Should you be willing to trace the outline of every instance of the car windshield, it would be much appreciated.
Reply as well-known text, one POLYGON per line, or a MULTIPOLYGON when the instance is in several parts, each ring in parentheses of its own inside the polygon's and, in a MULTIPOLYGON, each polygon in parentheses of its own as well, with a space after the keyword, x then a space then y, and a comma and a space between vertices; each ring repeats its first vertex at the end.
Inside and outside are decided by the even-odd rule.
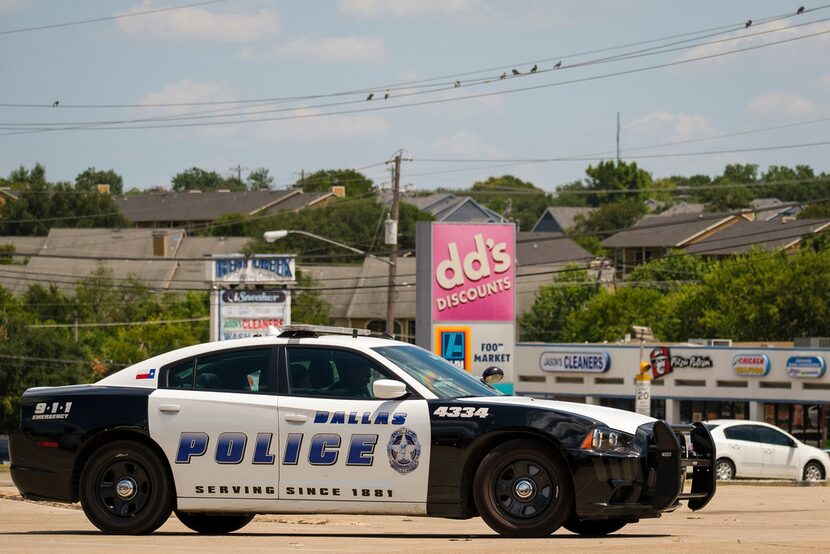
POLYGON ((425 386, 439 398, 455 398, 464 397, 497 396, 502 394, 465 371, 459 369, 444 359, 421 348, 414 346, 389 346, 372 348, 378 353, 394 363, 425 386))

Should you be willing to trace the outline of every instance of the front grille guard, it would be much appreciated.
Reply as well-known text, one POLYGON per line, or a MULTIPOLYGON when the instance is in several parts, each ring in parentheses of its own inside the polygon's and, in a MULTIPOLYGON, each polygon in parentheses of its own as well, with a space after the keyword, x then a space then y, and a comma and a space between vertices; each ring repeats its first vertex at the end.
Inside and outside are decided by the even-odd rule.
POLYGON ((716 492, 716 477, 714 471, 714 465, 716 454, 714 442, 708 429, 700 422, 695 422, 689 425, 670 425, 662 421, 656 421, 652 427, 648 443, 647 465, 653 480, 651 502, 654 508, 660 510, 667 510, 677 506, 680 501, 686 501, 689 508, 697 511, 707 505, 716 492), (688 468, 692 468, 691 488, 689 492, 683 492, 684 484, 688 468))

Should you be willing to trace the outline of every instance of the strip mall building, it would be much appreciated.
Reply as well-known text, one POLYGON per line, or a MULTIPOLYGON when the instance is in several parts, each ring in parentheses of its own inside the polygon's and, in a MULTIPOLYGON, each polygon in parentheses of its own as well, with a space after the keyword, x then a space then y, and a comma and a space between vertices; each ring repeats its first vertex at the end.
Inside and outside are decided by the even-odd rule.
MULTIPOLYGON (((650 361, 652 355, 666 373, 651 382, 651 415, 674 422, 686 422, 724 418, 760 420, 776 425, 809 444, 824 447, 830 446, 830 379, 826 374, 826 365, 830 352, 828 348, 790 348, 731 346, 693 346, 685 345, 646 345, 642 350, 643 359, 650 361)), ((515 362, 515 394, 595 404, 634 410, 635 379, 641 360, 640 345, 517 343, 515 362)))

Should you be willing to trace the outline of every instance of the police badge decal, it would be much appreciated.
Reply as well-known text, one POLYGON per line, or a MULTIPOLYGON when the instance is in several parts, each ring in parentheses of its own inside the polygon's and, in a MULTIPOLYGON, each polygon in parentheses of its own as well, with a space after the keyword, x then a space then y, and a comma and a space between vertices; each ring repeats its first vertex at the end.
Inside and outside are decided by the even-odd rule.
POLYGON ((392 433, 389 441, 387 445, 387 449, 390 465, 394 470, 401 474, 406 474, 412 472, 417 468, 421 451, 421 447, 416 433, 404 427, 402 427, 392 433))

